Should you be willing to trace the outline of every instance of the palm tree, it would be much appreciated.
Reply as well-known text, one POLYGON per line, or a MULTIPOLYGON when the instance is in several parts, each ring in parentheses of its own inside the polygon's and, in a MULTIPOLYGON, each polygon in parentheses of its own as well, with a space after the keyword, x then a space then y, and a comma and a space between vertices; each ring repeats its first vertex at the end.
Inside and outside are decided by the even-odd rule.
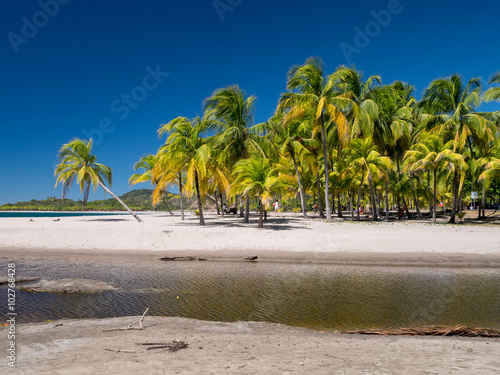
POLYGON ((453 148, 457 146, 453 140, 443 145, 443 140, 437 134, 422 134, 423 141, 412 146, 410 150, 405 153, 405 160, 409 171, 417 173, 425 171, 430 171, 433 175, 433 222, 436 223, 436 215, 437 207, 436 203, 437 189, 437 177, 439 168, 446 168, 453 172, 457 169, 465 170, 467 166, 463 157, 461 154, 453 152, 453 148))
POLYGON ((168 137, 165 143, 168 148, 168 152, 171 153, 180 160, 185 160, 185 165, 187 178, 186 183, 186 190, 189 197, 195 192, 197 196, 198 210, 200 225, 206 225, 203 214, 202 199, 206 188, 207 178, 207 170, 211 161, 211 151, 206 138, 202 137, 207 129, 207 123, 198 117, 192 120, 183 117, 179 117, 161 126, 158 131, 159 135, 168 134, 168 137))
POLYGON ((299 170, 301 159, 304 159, 304 155, 307 151, 304 147, 303 142, 308 130, 308 124, 303 121, 293 121, 286 127, 282 125, 283 115, 278 113, 265 123, 265 131, 272 133, 273 138, 272 140, 277 147, 279 147, 279 156, 292 159, 299 192, 302 212, 304 218, 307 218, 307 213, 305 201, 305 195, 303 185, 301 179, 301 174, 299 170))
POLYGON ((329 178, 327 138, 327 126, 330 122, 336 126, 336 134, 342 144, 346 144, 350 137, 347 119, 342 112, 352 110, 357 118, 357 107, 347 94, 340 94, 336 91, 335 76, 331 75, 325 79, 323 63, 319 58, 308 58, 304 65, 292 67, 288 73, 287 86, 288 92, 281 95, 279 106, 279 110, 287 112, 282 123, 286 126, 294 119, 309 115, 313 117, 313 126, 321 130, 325 183, 325 199, 327 220, 331 220, 329 200, 329 178))
POLYGON ((156 186, 153 192, 153 204, 157 204, 163 197, 168 185, 178 185, 180 203, 181 219, 185 220, 183 201, 184 184, 183 183, 185 168, 188 159, 187 155, 179 151, 175 152, 174 151, 170 152, 169 145, 164 145, 159 150, 156 156, 157 160, 151 172, 153 178, 157 181, 156 186))
MULTIPOLYGON (((158 156, 149 154, 148 155, 141 157, 139 161, 134 164, 134 170, 136 171, 142 168, 142 173, 134 173, 129 179, 129 185, 132 186, 136 184, 145 182, 149 182, 156 187, 160 178, 153 176, 153 170, 158 160, 158 156)), ((174 215, 164 197, 166 192, 166 185, 162 185, 163 188, 160 189, 159 193, 166 208, 172 216, 174 215)), ((152 203, 156 204, 155 202, 152 203)))
POLYGON ((374 121, 378 116, 378 106, 375 100, 375 93, 378 88, 377 85, 381 85, 381 77, 377 75, 371 76, 365 81, 363 79, 363 74, 354 67, 340 66, 331 77, 335 80, 336 88, 342 93, 350 96, 355 103, 359 106, 359 114, 355 116, 348 115, 351 121, 351 126, 350 133, 351 137, 372 136, 374 127, 374 121))
MULTIPOLYGON (((390 158, 380 155, 377 146, 374 145, 371 138, 367 138, 361 139, 357 138, 352 140, 345 152, 347 163, 346 172, 361 176, 361 179, 358 192, 357 205, 359 208, 362 189, 364 181, 368 180, 370 191, 370 200, 372 204, 373 212, 373 219, 377 221, 377 209, 373 184, 375 178, 385 174, 393 166, 390 158)), ((359 209, 357 219, 359 220, 359 209)))
MULTIPOLYGON (((228 170, 232 169, 236 162, 242 158, 248 158, 249 150, 259 146, 250 132, 250 128, 253 124, 256 97, 254 95, 247 97, 244 91, 240 89, 237 85, 217 89, 210 98, 205 99, 204 106, 205 114, 203 118, 211 129, 215 129, 218 133, 215 137, 215 148, 219 149, 220 162, 226 166, 228 170)), ((247 196, 246 201, 245 217, 244 221, 248 223, 249 207, 249 199, 247 196)))
MULTIPOLYGON (((481 102, 481 84, 479 78, 474 78, 465 83, 460 76, 456 74, 450 77, 433 81, 424 93, 422 105, 428 113, 434 115, 427 123, 427 129, 442 134, 444 140, 454 140, 454 150, 463 155, 465 145, 472 149, 474 138, 484 138, 489 141, 493 141, 498 131, 494 123, 483 114, 475 111, 481 102)), ((458 191, 454 182, 453 202, 457 202, 458 191)), ((453 207, 450 223, 455 223, 455 207, 453 207)), ((457 171, 453 181, 458 181, 459 168, 457 171)))
POLYGON ((252 158, 243 159, 236 163, 234 170, 235 179, 230 189, 233 194, 242 194, 255 197, 259 199, 259 220, 258 227, 263 229, 263 216, 264 204, 267 208, 271 196, 270 192, 272 184, 271 171, 272 173, 270 160, 260 153, 256 153, 252 158))
MULTIPOLYGON (((484 94, 484 99, 486 102, 495 101, 500 101, 500 87, 490 87, 484 94)), ((493 74, 489 81, 489 84, 500 84, 500 72, 496 72, 498 73, 493 74)))
POLYGON ((120 203, 139 223, 143 221, 119 198, 106 187, 104 183, 112 184, 112 170, 107 166, 97 162, 96 156, 92 154, 92 139, 88 140, 83 140, 76 138, 68 143, 63 145, 58 154, 58 158, 60 162, 56 167, 54 175, 57 176, 55 188, 59 182, 63 184, 63 199, 68 192, 75 181, 80 187, 80 189, 83 194, 83 207, 85 207, 91 187, 96 191, 98 186, 100 186, 120 203))

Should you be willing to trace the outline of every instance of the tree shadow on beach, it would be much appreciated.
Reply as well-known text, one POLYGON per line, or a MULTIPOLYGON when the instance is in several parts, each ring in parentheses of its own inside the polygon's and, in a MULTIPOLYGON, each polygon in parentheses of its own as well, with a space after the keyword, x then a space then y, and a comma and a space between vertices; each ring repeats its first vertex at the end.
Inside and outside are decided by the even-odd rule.
MULTIPOLYGON (((245 223, 241 217, 237 216, 226 216, 223 218, 219 216, 213 216, 205 217, 206 228, 216 227, 237 228, 257 228, 258 224, 258 215, 251 215, 248 223, 245 223)), ((267 221, 264 221, 264 226, 261 230, 266 230, 281 231, 297 229, 311 229, 303 225, 299 225, 302 223, 300 219, 284 217, 274 217, 268 216, 267 221)), ((182 222, 175 223, 176 226, 190 226, 197 225, 199 220, 197 217, 188 217, 182 222)))

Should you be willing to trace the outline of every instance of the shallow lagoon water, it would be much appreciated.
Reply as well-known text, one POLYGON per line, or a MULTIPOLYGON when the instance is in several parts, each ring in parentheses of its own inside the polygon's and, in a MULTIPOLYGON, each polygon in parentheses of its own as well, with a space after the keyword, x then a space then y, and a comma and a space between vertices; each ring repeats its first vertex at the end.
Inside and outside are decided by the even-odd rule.
MULTIPOLYGON (((311 328, 341 330, 367 328, 392 328, 436 324, 449 326, 459 324, 500 329, 500 273, 498 269, 473 269, 334 265, 326 264, 243 262, 166 262, 155 260, 112 259, 108 258, 96 260, 49 258, 37 259, 7 259, 16 263, 17 276, 37 276, 45 279, 88 278, 109 282, 121 289, 115 292, 108 292, 98 295, 77 295, 17 292, 16 306, 18 314, 18 322, 34 322, 67 318, 100 318, 139 315, 149 306, 152 316, 179 316, 204 320, 223 321, 266 321, 311 328)), ((1 299, 6 301, 6 286, 0 288, 1 299)))

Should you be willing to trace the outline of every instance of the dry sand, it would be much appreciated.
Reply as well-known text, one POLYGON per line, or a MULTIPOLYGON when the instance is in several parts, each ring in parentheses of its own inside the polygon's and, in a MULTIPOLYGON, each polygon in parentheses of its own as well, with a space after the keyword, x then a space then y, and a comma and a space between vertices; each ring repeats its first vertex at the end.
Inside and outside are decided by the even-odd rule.
MULTIPOLYGON (((225 323, 200 321, 178 318, 147 317, 144 321, 145 330, 102 332, 106 328, 124 328, 131 324, 137 327, 139 317, 94 320, 71 320, 19 326, 19 345, 18 366, 9 370, 4 363, 0 364, 0 373, 40 375, 63 374, 120 374, 124 375, 197 374, 358 374, 498 374, 500 366, 500 339, 473 339, 438 337, 367 336, 315 331, 269 323, 245 322, 225 323), (138 343, 169 342, 173 340, 181 340, 188 343, 188 348, 172 353, 166 350, 148 350, 138 343), (105 351, 105 349, 134 350, 134 353, 105 351)), ((0 350, 7 353, 5 340, 1 340, 0 350)))
MULTIPOLYGON (((21 325, 17 327, 17 368, 8 368, 6 355, 0 363, 0 373, 28 374, 286 374, 500 374, 500 341, 496 339, 482 339, 403 337, 379 337, 320 332, 274 324, 246 322, 226 323, 196 321, 178 318, 147 317, 144 325, 158 324, 144 330, 105 332, 101 329, 138 324, 138 317, 95 320, 80 320, 21 325), (187 340, 189 347, 176 353, 154 350, 148 351, 136 343, 170 340, 187 340), (135 350, 135 354, 110 352, 104 348, 135 350)), ((189 216, 183 223, 178 216, 143 215, 144 223, 138 223, 130 216, 62 217, 59 222, 49 218, 0 218, 0 256, 4 258, 53 256, 62 257, 149 257, 194 255, 214 259, 242 259, 246 256, 257 255, 260 261, 288 260, 310 262, 445 265, 459 266, 500 267, 500 251, 498 225, 434 225, 419 222, 357 223, 338 221, 327 223, 314 218, 304 220, 295 215, 274 217, 270 215, 264 229, 257 229, 256 217, 247 225, 238 217, 217 218, 215 214, 208 214, 206 227, 197 226, 197 217, 189 216)), ((8 350, 7 330, 4 326, 1 331, 0 353, 8 350)))
POLYGON ((189 214, 184 222, 179 216, 142 214, 143 223, 136 222, 130 215, 82 217, 61 217, 60 221, 55 221, 51 218, 36 218, 32 221, 28 218, 0 218, 0 254, 21 255, 31 253, 39 255, 76 254, 105 254, 143 256, 174 256, 193 255, 215 259, 220 258, 240 259, 245 256, 256 255, 262 260, 288 260, 383 263, 461 264, 465 266, 500 265, 500 245, 499 234, 500 224, 487 226, 430 224, 421 222, 360 222, 336 221, 329 223, 316 218, 302 219, 297 215, 277 216, 270 215, 262 230, 257 228, 257 216, 252 216, 250 224, 243 224, 241 217, 227 216, 223 219, 210 212, 206 217, 207 226, 199 226, 197 217, 189 214))

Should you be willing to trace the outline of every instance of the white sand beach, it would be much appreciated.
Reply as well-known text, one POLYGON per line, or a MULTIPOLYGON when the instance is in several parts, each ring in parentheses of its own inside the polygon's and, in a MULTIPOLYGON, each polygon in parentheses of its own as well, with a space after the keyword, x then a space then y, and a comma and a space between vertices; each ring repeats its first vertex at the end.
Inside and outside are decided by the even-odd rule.
POLYGON ((0 248, 2 254, 22 255, 34 252, 39 255, 69 253, 73 255, 82 254, 153 256, 173 256, 192 255, 214 259, 221 258, 239 259, 245 256, 258 256, 260 260, 276 260, 403 263, 449 263, 467 265, 483 265, 500 264, 500 246, 499 233, 500 225, 448 225, 409 221, 395 222, 352 222, 340 220, 326 222, 313 217, 304 219, 297 215, 289 214, 277 216, 269 215, 263 229, 257 229, 257 216, 252 216, 249 224, 244 224, 242 218, 233 215, 222 218, 213 213, 206 213, 206 226, 198 226, 198 218, 189 213, 183 222, 179 215, 173 216, 166 214, 146 214, 141 216, 144 222, 139 224, 131 215, 117 215, 74 217, 61 217, 59 221, 49 218, 0 218, 0 248))
MULTIPOLYGON (((182 318, 147 316, 144 330, 102 332, 106 328, 136 325, 139 317, 106 319, 66 320, 17 326, 17 368, 8 368, 5 358, 0 365, 0 372, 16 374, 197 374, 361 374, 497 374, 500 367, 500 339, 493 338, 366 336, 314 331, 275 324, 244 322, 229 323, 196 321, 182 318), (136 343, 171 340, 185 340, 189 347, 176 353, 160 350, 147 350, 136 343), (104 349, 134 350, 134 353, 110 351, 104 349)), ((264 229, 258 229, 255 215, 247 225, 237 216, 221 218, 212 213, 207 213, 207 226, 199 227, 196 216, 188 215, 185 221, 163 214, 142 214, 143 223, 138 223, 129 215, 112 216, 61 217, 58 222, 51 218, 0 218, 0 257, 7 259, 25 257, 113 257, 118 261, 121 257, 197 256, 212 259, 242 259, 247 256, 258 256, 259 261, 331 262, 343 264, 367 264, 438 265, 468 267, 500 267, 499 225, 436 225, 420 222, 352 222, 336 220, 328 223, 315 218, 303 219, 295 215, 269 216, 264 229)), ((8 352, 7 327, 1 327, 0 351, 8 352)))

